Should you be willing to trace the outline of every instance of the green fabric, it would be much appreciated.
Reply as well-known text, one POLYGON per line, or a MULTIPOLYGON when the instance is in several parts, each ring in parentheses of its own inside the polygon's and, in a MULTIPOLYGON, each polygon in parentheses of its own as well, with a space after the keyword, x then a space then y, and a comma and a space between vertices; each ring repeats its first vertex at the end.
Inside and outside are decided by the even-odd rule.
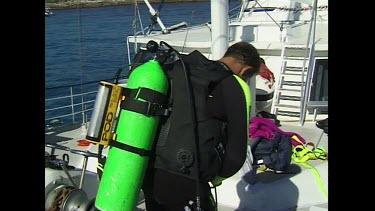
MULTIPOLYGON (((247 112, 247 128, 249 128, 250 111, 251 105, 251 95, 250 90, 248 85, 243 79, 236 75, 233 75, 237 80, 241 86, 243 90, 245 96, 247 112)), ((249 133, 249 131, 246 132, 249 133)), ((248 135, 249 137, 249 134, 248 135)))
POLYGON ((214 187, 218 186, 222 184, 222 181, 226 179, 225 177, 216 176, 211 182, 211 183, 214 187))
POLYGON ((327 192, 324 187, 324 185, 322 181, 319 173, 317 169, 313 166, 307 163, 299 163, 302 165, 311 170, 317 183, 317 184, 322 192, 327 199, 328 197, 328 196, 327 192))

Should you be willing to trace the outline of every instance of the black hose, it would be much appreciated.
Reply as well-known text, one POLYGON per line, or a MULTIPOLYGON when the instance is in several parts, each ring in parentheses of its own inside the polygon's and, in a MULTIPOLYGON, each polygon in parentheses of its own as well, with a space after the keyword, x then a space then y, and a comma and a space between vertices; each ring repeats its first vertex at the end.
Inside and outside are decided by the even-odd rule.
POLYGON ((121 73, 123 69, 123 68, 124 67, 120 68, 116 71, 114 78, 114 84, 118 84, 119 78, 121 73))

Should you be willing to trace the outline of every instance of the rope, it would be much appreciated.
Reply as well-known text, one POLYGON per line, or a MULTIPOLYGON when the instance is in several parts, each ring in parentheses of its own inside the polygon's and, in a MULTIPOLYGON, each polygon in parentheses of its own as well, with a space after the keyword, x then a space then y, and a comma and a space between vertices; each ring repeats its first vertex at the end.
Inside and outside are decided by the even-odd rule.
POLYGON ((60 189, 58 193, 54 196, 54 200, 51 204, 51 206, 46 210, 49 211, 60 211, 63 207, 63 203, 68 195, 73 189, 72 187, 62 187, 64 188, 60 189))
MULTIPOLYGON (((137 15, 138 7, 137 0, 134 0, 135 7, 134 8, 134 15, 132 23, 133 33, 134 33, 133 37, 134 35, 134 40, 136 41, 134 41, 136 48, 137 46, 137 17, 136 19, 137 15)), ((142 30, 143 32, 143 29, 142 30)), ((143 33, 144 35, 144 32, 143 33)))
POLYGON ((324 185, 322 181, 319 173, 317 169, 313 166, 307 163, 299 163, 302 165, 311 170, 315 179, 315 180, 317 183, 320 189, 323 193, 326 198, 328 199, 328 195, 324 187, 324 185))
POLYGON ((313 174, 314 178, 320 189, 323 193, 326 198, 329 198, 325 189, 319 173, 317 169, 313 166, 307 163, 308 160, 312 160, 319 159, 324 160, 328 159, 328 155, 322 147, 315 147, 313 143, 311 142, 304 144, 299 140, 297 136, 293 135, 295 136, 292 136, 293 139, 300 143, 300 145, 294 146, 292 150, 293 152, 291 156, 292 156, 292 160, 298 163, 311 170, 313 174))
MULTIPOLYGON (((81 7, 82 9, 81 1, 79 0, 77 5, 78 9, 79 25, 79 48, 80 66, 80 85, 81 93, 83 93, 83 77, 84 75, 82 58, 83 58, 82 44, 83 44, 82 22, 82 18, 81 7)), ((81 102, 82 102, 81 106, 81 110, 84 111, 85 110, 85 106, 84 101, 85 103, 84 96, 83 94, 81 97, 81 102)), ((82 124, 85 125, 87 120, 85 117, 85 113, 83 111, 82 115, 82 124)))
MULTIPOLYGON (((275 20, 265 9, 264 11, 276 25, 279 27, 280 31, 284 30, 283 29, 283 26, 278 24, 276 20, 275 22, 275 20)), ((263 8, 263 6, 257 1, 259 0, 255 0, 256 4, 257 4, 261 7, 263 8)))

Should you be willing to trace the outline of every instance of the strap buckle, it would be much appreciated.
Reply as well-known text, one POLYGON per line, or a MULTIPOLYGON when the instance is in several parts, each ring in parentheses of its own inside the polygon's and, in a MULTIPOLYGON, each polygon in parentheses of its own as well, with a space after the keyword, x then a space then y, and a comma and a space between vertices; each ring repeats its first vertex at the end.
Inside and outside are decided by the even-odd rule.
POLYGON ((154 103, 146 102, 147 104, 147 109, 145 115, 150 116, 155 116, 156 112, 161 108, 161 105, 157 103, 154 103))

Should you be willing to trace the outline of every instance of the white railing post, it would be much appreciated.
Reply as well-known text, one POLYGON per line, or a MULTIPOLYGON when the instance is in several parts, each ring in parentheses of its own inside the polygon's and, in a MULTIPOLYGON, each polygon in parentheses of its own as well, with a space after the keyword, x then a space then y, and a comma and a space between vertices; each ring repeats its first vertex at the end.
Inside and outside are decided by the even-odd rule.
POLYGON ((82 126, 84 126, 86 122, 85 117, 85 108, 84 95, 81 95, 81 107, 82 121, 82 126))
POLYGON ((70 87, 70 92, 71 96, 70 94, 71 101, 71 105, 72 117, 72 121, 75 122, 74 106, 74 98, 73 89, 74 88, 70 87))

